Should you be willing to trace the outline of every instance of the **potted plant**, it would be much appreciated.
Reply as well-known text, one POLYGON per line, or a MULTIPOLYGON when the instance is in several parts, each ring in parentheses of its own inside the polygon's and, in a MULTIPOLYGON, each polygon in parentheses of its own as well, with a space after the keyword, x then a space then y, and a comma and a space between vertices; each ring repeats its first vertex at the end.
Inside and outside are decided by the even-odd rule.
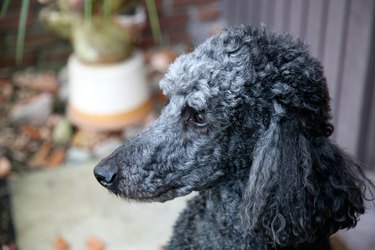
MULTIPOLYGON (((69 38, 72 43, 74 52, 68 60, 69 90, 67 112, 68 117, 72 122, 80 127, 96 130, 118 130, 129 124, 135 123, 145 116, 151 109, 150 91, 147 83, 143 60, 143 54, 138 50, 134 50, 132 45, 134 40, 138 35, 146 20, 146 15, 138 0, 58 0, 50 2, 40 11, 40 19, 44 25, 62 37, 69 38)), ((153 5, 152 1, 146 2, 153 5)))

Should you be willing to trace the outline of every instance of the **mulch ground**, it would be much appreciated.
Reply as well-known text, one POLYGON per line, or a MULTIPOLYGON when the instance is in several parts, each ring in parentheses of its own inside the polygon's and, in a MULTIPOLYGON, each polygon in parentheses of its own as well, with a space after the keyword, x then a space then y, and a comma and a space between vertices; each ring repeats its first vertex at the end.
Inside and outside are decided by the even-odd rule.
POLYGON ((15 235, 12 221, 11 210, 10 195, 8 186, 6 178, 1 178, 0 181, 0 245, 2 249, 6 249, 5 246, 7 246, 9 250, 10 249, 15 249, 15 235))

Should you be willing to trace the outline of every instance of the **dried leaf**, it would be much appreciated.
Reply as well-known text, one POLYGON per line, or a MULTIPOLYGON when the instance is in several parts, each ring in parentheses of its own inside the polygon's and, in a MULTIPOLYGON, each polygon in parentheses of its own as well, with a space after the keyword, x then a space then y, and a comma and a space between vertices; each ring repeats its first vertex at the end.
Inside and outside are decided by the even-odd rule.
POLYGON ((13 86, 10 81, 4 80, 0 80, 0 102, 2 103, 9 100, 12 95, 14 90, 13 86))
POLYGON ((0 178, 7 176, 11 171, 11 163, 7 158, 3 157, 1 157, 0 160, 0 178))
POLYGON ((57 236, 59 237, 56 237, 53 244, 54 248, 54 249, 59 250, 68 250, 70 247, 69 243, 63 238, 61 236, 57 236))
POLYGON ((39 150, 31 159, 28 163, 29 166, 33 168, 37 168, 40 167, 47 166, 48 162, 48 156, 50 152, 52 147, 51 143, 48 142, 44 142, 39 150))
POLYGON ((93 131, 83 130, 79 130, 73 137, 72 141, 72 145, 79 148, 90 149, 95 145, 106 139, 107 136, 103 134, 98 133, 93 131))
POLYGON ((47 165, 45 166, 51 167, 55 167, 60 165, 64 162, 66 154, 66 150, 64 147, 60 147, 52 151, 47 161, 47 165))
POLYGON ((33 139, 40 140, 42 139, 42 134, 40 130, 36 127, 29 124, 27 125, 22 127, 20 132, 28 136, 33 139))
POLYGON ((104 245, 103 241, 94 236, 91 236, 87 241, 87 249, 90 250, 103 250, 105 249, 105 245, 104 245))
POLYGON ((49 92, 53 94, 57 93, 58 85, 57 78, 55 73, 53 72, 43 72, 39 73, 33 72, 28 71, 28 72, 19 73, 14 76, 14 80, 18 86, 23 87, 31 88, 32 89, 43 92, 49 92))

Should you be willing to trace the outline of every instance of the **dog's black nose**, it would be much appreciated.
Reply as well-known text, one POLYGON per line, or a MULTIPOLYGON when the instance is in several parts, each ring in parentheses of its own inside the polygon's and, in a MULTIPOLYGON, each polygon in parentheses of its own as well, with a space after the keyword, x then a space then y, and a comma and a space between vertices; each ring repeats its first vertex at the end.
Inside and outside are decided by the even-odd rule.
POLYGON ((116 169, 111 167, 107 165, 103 165, 99 163, 94 169, 94 174, 99 183, 105 187, 107 187, 111 185, 114 181, 116 178, 116 169))

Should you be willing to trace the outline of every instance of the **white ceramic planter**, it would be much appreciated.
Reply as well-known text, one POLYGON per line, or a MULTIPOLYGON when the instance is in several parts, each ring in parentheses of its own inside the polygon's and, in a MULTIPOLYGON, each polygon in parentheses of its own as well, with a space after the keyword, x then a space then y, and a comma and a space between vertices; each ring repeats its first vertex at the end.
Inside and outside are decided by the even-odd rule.
POLYGON ((69 58, 68 64, 69 78, 69 92, 68 101, 69 103, 67 113, 70 120, 77 126, 94 130, 118 130, 126 126, 137 122, 150 112, 152 105, 150 98, 150 92, 146 77, 143 54, 139 52, 135 52, 133 56, 125 61, 119 63, 95 65, 90 65, 82 63, 73 55, 69 58))

